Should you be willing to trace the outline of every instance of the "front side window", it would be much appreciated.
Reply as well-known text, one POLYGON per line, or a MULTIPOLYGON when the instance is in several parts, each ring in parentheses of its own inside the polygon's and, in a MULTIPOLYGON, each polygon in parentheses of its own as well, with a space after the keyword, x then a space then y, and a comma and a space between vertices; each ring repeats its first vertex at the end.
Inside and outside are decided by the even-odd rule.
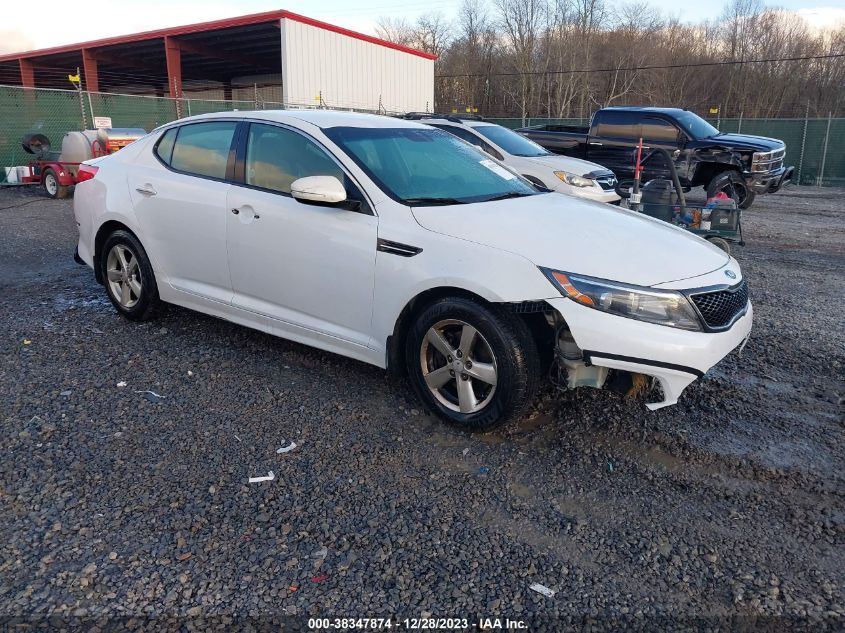
POLYGON ((537 194, 536 190, 527 182, 450 134, 437 129, 405 128, 370 128, 336 127, 324 130, 325 134, 368 174, 371 179, 393 198, 406 204, 417 205, 455 204, 484 201, 492 199, 537 194))
POLYGON ((647 117, 643 120, 642 127, 642 139, 661 142, 677 142, 679 131, 670 123, 661 119, 647 117))
POLYGON ((226 121, 210 122, 189 124, 179 127, 173 147, 170 165, 173 169, 188 173, 218 179, 225 179, 229 155, 237 123, 226 121))
POLYGON ((713 137, 720 134, 719 130, 697 115, 688 111, 679 112, 675 117, 676 121, 680 124, 683 130, 688 133, 691 138, 700 140, 713 137))
POLYGON ((519 134, 510 129, 497 125, 479 125, 472 128, 513 156, 530 157, 545 156, 551 153, 534 142, 519 134))
POLYGON ((348 185, 344 172, 316 143, 297 133, 282 127, 252 123, 250 127, 246 153, 246 184, 278 192, 290 194, 292 182, 305 176, 334 176, 348 185))

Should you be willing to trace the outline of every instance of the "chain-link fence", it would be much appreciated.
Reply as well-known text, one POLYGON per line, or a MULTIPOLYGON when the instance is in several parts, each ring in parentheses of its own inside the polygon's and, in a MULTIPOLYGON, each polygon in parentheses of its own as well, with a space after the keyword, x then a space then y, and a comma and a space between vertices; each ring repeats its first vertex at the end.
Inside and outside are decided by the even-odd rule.
MULTIPOLYGON (((316 107, 320 104, 289 104, 265 101, 258 95, 255 101, 246 100, 176 99, 161 97, 82 92, 0 86, 0 167, 9 167, 26 164, 30 157, 22 150, 20 138, 28 133, 40 133, 48 137, 57 151, 60 147, 63 136, 68 131, 93 128, 93 117, 111 117, 113 127, 142 128, 149 131, 158 126, 181 117, 220 111, 316 107)), ((787 148, 786 163, 796 167, 793 183, 802 185, 845 186, 845 119, 825 118, 754 119, 732 118, 710 121, 722 131, 765 136, 784 140, 787 148)), ((581 119, 517 118, 497 118, 489 120, 511 128, 541 124, 588 125, 590 121, 581 119)), ((0 183, 6 178, 6 170, 0 169, 0 183)))
MULTIPOLYGON (((7 170, 2 168, 26 165, 31 158, 22 148, 21 139, 25 134, 39 133, 51 140, 53 151, 59 151, 65 132, 93 128, 94 117, 110 117, 114 128, 141 128, 147 131, 181 117, 221 111, 304 108, 321 108, 321 103, 291 104, 264 100, 261 92, 255 90, 256 100, 177 99, 162 97, 100 93, 69 90, 29 89, 13 86, 0 86, 0 184, 7 180, 7 170)), ((342 108, 364 111, 358 108, 342 108)))
MULTIPOLYGON (((785 164, 796 167, 792 184, 823 186, 845 186, 845 152, 841 151, 845 143, 845 118, 789 118, 767 119, 729 118, 707 120, 722 132, 747 134, 778 139, 786 144, 785 164)), ((590 119, 520 118, 497 118, 488 120, 513 129, 526 126, 553 124, 560 125, 589 126, 590 119)))

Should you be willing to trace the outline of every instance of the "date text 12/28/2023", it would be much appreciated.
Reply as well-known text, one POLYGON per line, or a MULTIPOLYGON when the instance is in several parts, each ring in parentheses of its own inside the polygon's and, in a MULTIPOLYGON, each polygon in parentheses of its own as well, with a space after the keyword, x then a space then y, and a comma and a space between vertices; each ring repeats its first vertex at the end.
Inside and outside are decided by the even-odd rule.
POLYGON ((448 630, 467 630, 471 629, 483 631, 512 630, 528 630, 528 624, 522 620, 512 620, 508 618, 491 618, 483 617, 472 621, 468 618, 308 618, 308 629, 316 630, 392 630, 390 629, 439 631, 448 630))

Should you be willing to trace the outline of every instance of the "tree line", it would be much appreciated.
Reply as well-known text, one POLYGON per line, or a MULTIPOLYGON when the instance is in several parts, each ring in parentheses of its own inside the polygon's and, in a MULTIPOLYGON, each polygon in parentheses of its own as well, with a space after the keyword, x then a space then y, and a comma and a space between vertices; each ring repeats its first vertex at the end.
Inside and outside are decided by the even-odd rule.
POLYGON ((719 16, 694 25, 666 16, 645 2, 612 4, 606 0, 464 0, 453 21, 438 13, 424 14, 412 23, 404 19, 380 18, 376 30, 382 38, 438 55, 435 70, 435 110, 464 112, 468 108, 488 116, 587 118, 594 110, 611 105, 655 105, 684 107, 713 117, 718 107, 720 117, 803 117, 807 111, 810 117, 845 116, 845 23, 817 31, 793 13, 764 6, 760 0, 731 0, 719 16))

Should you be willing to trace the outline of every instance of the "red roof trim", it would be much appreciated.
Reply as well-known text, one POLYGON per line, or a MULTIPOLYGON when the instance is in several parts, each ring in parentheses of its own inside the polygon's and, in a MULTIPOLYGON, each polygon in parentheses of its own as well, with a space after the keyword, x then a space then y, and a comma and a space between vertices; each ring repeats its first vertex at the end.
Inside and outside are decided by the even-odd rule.
POLYGON ((428 59, 433 60, 437 60, 438 56, 378 38, 340 27, 311 18, 290 12, 285 11, 283 17, 295 21, 343 35, 396 50, 428 59))
POLYGON ((254 14, 200 23, 143 32, 68 45, 10 54, 0 55, 0 62, 39 57, 56 54, 76 52, 88 48, 96 48, 121 44, 209 31, 268 22, 273 22, 286 18, 357 39, 425 58, 435 60, 437 56, 350 30, 284 10, 254 14))

